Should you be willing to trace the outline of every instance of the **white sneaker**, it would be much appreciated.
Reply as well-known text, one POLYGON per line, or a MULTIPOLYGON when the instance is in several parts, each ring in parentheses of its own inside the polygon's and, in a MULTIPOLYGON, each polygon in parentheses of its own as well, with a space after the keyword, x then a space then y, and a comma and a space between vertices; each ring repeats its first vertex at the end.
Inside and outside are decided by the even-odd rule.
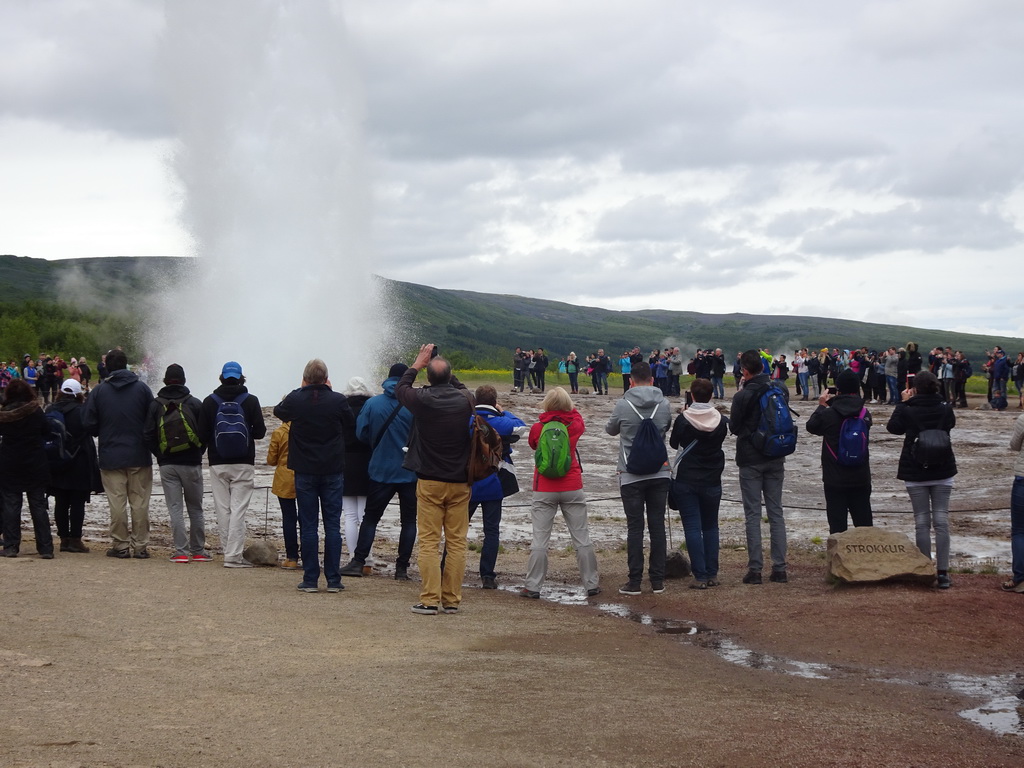
POLYGON ((243 559, 238 561, 224 561, 224 567, 229 568, 250 568, 254 567, 252 563, 243 559))

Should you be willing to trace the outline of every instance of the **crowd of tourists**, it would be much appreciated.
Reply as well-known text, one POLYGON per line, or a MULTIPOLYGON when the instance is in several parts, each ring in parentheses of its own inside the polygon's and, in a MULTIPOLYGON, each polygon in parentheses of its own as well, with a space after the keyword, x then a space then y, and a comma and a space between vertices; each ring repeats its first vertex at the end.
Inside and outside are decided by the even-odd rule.
MULTIPOLYGON (((456 613, 461 605, 469 521, 480 508, 484 539, 478 568, 482 589, 496 589, 502 500, 520 491, 512 459, 522 437, 533 452, 531 519, 533 535, 521 596, 536 599, 542 594, 554 517, 561 510, 576 554, 583 590, 591 597, 601 593, 596 555, 588 531, 587 504, 577 442, 587 427, 574 403, 580 366, 569 388, 545 387, 545 352, 516 350, 516 360, 527 360, 513 384, 545 392, 537 422, 528 424, 500 404, 494 386, 468 391, 429 343, 409 366, 396 362, 376 396, 359 376, 336 392, 324 361, 311 359, 302 372, 302 384, 272 409, 282 425, 272 434, 266 462, 276 467, 272 492, 280 499, 286 569, 302 570, 301 592, 340 591, 343 576, 360 577, 367 572, 378 525, 391 500, 398 496, 401 522, 394 578, 406 582, 416 539, 421 590, 414 614, 456 613), (343 520, 350 560, 341 565, 343 520), (414 386, 424 370, 428 386, 414 386)), ((616 475, 627 524, 627 578, 619 593, 641 594, 645 575, 652 593, 666 589, 666 508, 680 514, 696 590, 719 586, 719 517, 727 435, 732 433, 745 521, 747 564, 743 584, 762 584, 766 569, 762 536, 762 508, 769 524, 768 580, 788 583, 786 523, 782 501, 786 457, 795 451, 798 437, 789 402, 791 377, 801 398, 818 400, 805 430, 821 438, 822 483, 830 534, 872 524, 869 435, 874 423, 866 404, 894 404, 885 428, 905 438, 896 476, 905 482, 914 515, 917 548, 935 563, 937 587, 949 589, 949 503, 957 468, 950 432, 955 426, 959 389, 943 374, 961 358, 937 347, 925 358, 909 345, 877 356, 868 351, 797 351, 790 360, 767 349, 741 352, 732 368, 738 384, 726 417, 713 401, 724 398, 722 350, 701 350, 684 363, 678 349, 654 350, 646 361, 636 347, 618 359, 626 386, 603 430, 618 439, 616 475), (683 370, 695 377, 686 392, 678 391, 683 370), (879 357, 886 387, 877 389, 879 357), (893 399, 889 371, 897 381, 893 399)), ((0 413, 0 483, 5 558, 20 554, 22 503, 27 498, 39 557, 51 559, 55 550, 46 496, 52 496, 60 552, 89 552, 82 536, 85 506, 93 493, 105 493, 110 508, 110 558, 149 558, 149 507, 155 458, 169 514, 175 564, 210 562, 203 506, 205 455, 224 568, 245 568, 246 514, 253 491, 256 444, 267 432, 260 403, 248 390, 241 366, 232 360, 221 367, 220 386, 201 401, 189 391, 181 365, 170 365, 155 396, 117 348, 103 356, 101 381, 88 393, 89 375, 61 376, 58 390, 47 397, 24 376, 8 380, 0 413)), ((1024 593, 1024 420, 1019 417, 1009 444, 1018 454, 1011 509, 1012 577, 1002 588, 1024 593)), ((1020 371, 998 347, 981 367, 990 374, 994 399, 1020 371)), ((595 393, 607 394, 608 356, 601 349, 586 358, 595 393)))

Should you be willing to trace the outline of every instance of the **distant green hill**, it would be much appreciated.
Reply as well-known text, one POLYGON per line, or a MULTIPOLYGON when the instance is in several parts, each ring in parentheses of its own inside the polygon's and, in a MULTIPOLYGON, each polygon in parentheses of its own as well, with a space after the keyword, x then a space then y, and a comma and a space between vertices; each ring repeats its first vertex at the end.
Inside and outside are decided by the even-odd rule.
POLYGON ((463 353, 480 367, 508 367, 511 350, 518 345, 525 348, 544 347, 550 356, 560 358, 573 351, 582 356, 601 347, 616 356, 638 344, 645 353, 670 343, 689 349, 719 347, 734 358, 735 352, 762 346, 791 355, 797 344, 813 349, 837 347, 844 349, 863 346, 881 349, 915 340, 923 350, 939 345, 960 349, 976 361, 996 343, 1013 352, 1024 350, 1024 339, 986 336, 820 317, 757 315, 737 313, 721 315, 670 310, 615 311, 523 297, 447 290, 394 281, 389 285, 398 304, 403 305, 417 324, 418 339, 434 340, 449 357, 454 352, 463 353))
MULTIPOLYGON (((743 349, 764 346, 790 355, 797 344, 810 348, 867 346, 878 349, 915 340, 924 350, 939 345, 960 349, 976 360, 995 343, 1013 352, 1024 350, 1024 338, 1001 338, 830 318, 740 314, 721 315, 671 310, 616 311, 519 296, 439 289, 410 283, 381 279, 389 301, 404 309, 403 335, 406 346, 433 340, 458 368, 507 368, 513 347, 543 348, 555 359, 574 351, 582 356, 601 347, 614 356, 637 344, 645 353, 672 343, 689 350, 698 347, 721 347, 730 356, 743 349)), ((136 343, 130 329, 143 323, 138 295, 154 290, 193 266, 192 259, 168 257, 110 257, 53 261, 0 254, 0 356, 43 350, 65 354, 95 353, 116 343, 136 343)))

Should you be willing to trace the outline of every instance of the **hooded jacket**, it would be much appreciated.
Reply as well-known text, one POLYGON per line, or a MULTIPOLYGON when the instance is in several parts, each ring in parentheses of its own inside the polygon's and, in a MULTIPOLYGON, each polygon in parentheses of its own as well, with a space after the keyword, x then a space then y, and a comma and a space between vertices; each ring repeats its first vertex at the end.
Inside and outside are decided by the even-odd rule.
MULTIPOLYGON (((764 455, 753 443, 751 437, 758 429, 761 416, 760 397, 770 383, 767 374, 759 374, 746 381, 742 389, 733 396, 731 407, 731 419, 728 427, 736 437, 736 463, 739 467, 755 465, 778 461, 784 461, 785 457, 772 458, 764 455)), ((788 389, 783 385, 786 400, 788 403, 788 389)))
MULTIPOLYGON (((871 488, 870 459, 866 460, 862 465, 851 467, 839 464, 835 456, 837 452, 842 424, 847 418, 856 417, 864 406, 864 401, 861 396, 853 394, 841 394, 832 398, 827 406, 819 405, 806 423, 806 428, 809 433, 822 436, 821 459, 823 485, 830 487, 846 487, 871 488)), ((872 424, 872 418, 868 411, 864 419, 869 428, 872 424)))
POLYGON ((344 423, 343 430, 345 445, 344 472, 344 496, 367 496, 369 492, 369 480, 368 467, 371 456, 371 446, 358 439, 356 424, 359 415, 371 396, 367 394, 346 396, 353 418, 344 423))
POLYGON ((468 423, 475 404, 472 396, 454 375, 449 383, 416 388, 412 386, 418 373, 417 369, 409 368, 399 380, 395 390, 396 398, 414 415, 410 437, 409 450, 403 463, 404 467, 415 472, 418 478, 449 483, 468 483, 467 468, 471 444, 468 423))
POLYGON ((345 456, 345 431, 355 420, 347 398, 324 384, 304 386, 291 392, 273 410, 274 415, 282 421, 291 422, 289 438, 288 467, 298 474, 331 475, 343 473, 345 456))
POLYGON ((726 458, 722 446, 728 431, 728 420, 711 403, 694 403, 677 417, 669 440, 670 446, 675 449, 684 449, 693 444, 677 465, 676 480, 689 485, 700 486, 720 486, 726 458))
POLYGON ((43 439, 52 432, 37 401, 28 402, 18 402, 5 405, 0 412, 0 487, 12 491, 22 491, 45 486, 50 480, 49 464, 43 446, 43 439))
POLYGON ((74 398, 63 397, 46 409, 58 411, 63 415, 67 437, 65 449, 75 454, 72 459, 58 468, 51 468, 51 478, 47 487, 51 490, 74 490, 96 492, 102 492, 103 488, 99 471, 96 447, 93 437, 86 432, 82 422, 84 406, 74 398))
POLYGON ((201 409, 199 438, 207 448, 208 461, 210 466, 230 464, 255 464, 255 441, 265 437, 266 429, 261 406, 256 396, 251 394, 243 384, 223 384, 213 392, 224 401, 233 400, 243 393, 247 393, 248 397, 242 402, 242 410, 249 428, 249 444, 248 453, 245 458, 225 459, 218 453, 213 436, 218 406, 212 395, 206 397, 202 403, 201 409))
POLYGON ((532 450, 536 449, 544 424, 554 420, 566 424, 572 455, 572 464, 567 474, 559 478, 549 478, 539 474, 535 467, 533 475, 533 490, 540 492, 559 492, 580 490, 583 486, 582 472, 577 449, 578 440, 585 430, 583 416, 575 409, 569 412, 563 411, 547 411, 540 414, 539 421, 531 426, 528 442, 532 450))
POLYGON ((408 443, 412 422, 412 413, 398 402, 395 392, 399 377, 391 377, 382 382, 383 393, 369 399, 358 414, 356 421, 356 437, 371 447, 372 453, 369 464, 369 478, 375 482, 391 484, 416 482, 416 474, 402 466, 405 456, 404 448, 408 443), (381 434, 385 424, 397 407, 397 413, 387 426, 387 432, 381 434))
POLYGON ((1018 454, 1017 455, 1014 466, 1014 474, 1018 477, 1024 477, 1024 443, 1024 413, 1015 420, 1010 442, 1010 449, 1018 454))
POLYGON ((144 433, 144 439, 150 451, 157 459, 158 465, 201 466, 204 446, 194 447, 172 454, 165 455, 161 453, 159 445, 159 423, 164 411, 164 405, 159 399, 177 403, 193 428, 198 433, 201 416, 202 402, 192 395, 186 385, 167 385, 160 389, 149 408, 144 433))
POLYGON ((955 457, 951 450, 949 460, 942 464, 925 467, 912 457, 912 446, 920 432, 927 429, 942 429, 948 432, 956 425, 955 411, 945 403, 940 394, 917 394, 895 407, 886 428, 890 433, 906 435, 899 461, 897 478, 904 481, 921 482, 946 479, 955 476, 957 472, 955 457))
POLYGON ((85 404, 83 414, 83 425, 90 434, 98 436, 99 466, 101 470, 108 470, 148 466, 152 466, 152 456, 145 442, 144 435, 149 410, 153 397, 151 390, 136 374, 125 369, 120 369, 112 372, 105 381, 90 392, 85 404))
POLYGON ((288 457, 290 422, 283 422, 272 434, 266 460, 267 464, 275 467, 275 471, 271 491, 277 497, 287 499, 296 499, 294 472, 287 467, 288 457))
POLYGON ((641 385, 629 389, 621 399, 616 402, 611 415, 604 429, 609 435, 619 435, 619 448, 617 460, 617 470, 619 474, 619 484, 623 485, 647 479, 670 478, 671 472, 668 462, 657 472, 649 475, 632 475, 626 472, 626 462, 635 436, 643 419, 652 418, 660 434, 665 435, 671 424, 671 406, 660 389, 649 385, 641 385), (639 415, 634 411, 634 406, 639 415))

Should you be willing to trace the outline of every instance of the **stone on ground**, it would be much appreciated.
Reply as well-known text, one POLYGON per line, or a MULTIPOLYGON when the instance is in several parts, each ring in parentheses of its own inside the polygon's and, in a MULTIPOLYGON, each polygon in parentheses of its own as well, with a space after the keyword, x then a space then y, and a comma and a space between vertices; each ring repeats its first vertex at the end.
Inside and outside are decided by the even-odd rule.
POLYGON ((264 541, 254 541, 247 546, 243 552, 243 557, 247 560, 255 565, 262 566, 276 566, 278 563, 278 554, 277 550, 270 542, 264 541))
POLYGON ((935 563, 920 552, 913 541, 905 534, 873 527, 856 527, 842 533, 830 535, 827 544, 827 561, 830 574, 843 582, 854 583, 878 582, 889 580, 905 580, 929 583, 935 579, 935 563))

